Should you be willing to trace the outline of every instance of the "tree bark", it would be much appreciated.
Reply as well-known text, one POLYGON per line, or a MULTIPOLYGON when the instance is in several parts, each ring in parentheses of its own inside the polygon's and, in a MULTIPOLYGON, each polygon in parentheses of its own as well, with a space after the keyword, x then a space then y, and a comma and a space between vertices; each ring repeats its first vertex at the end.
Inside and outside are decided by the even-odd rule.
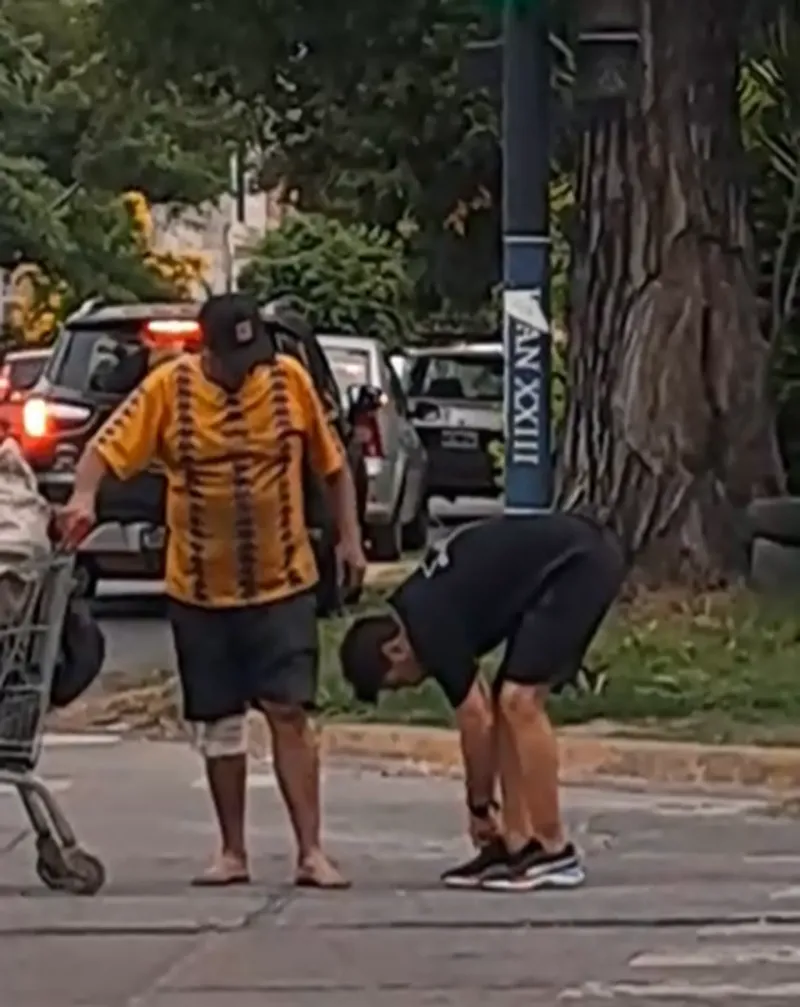
POLYGON ((642 0, 640 94, 625 107, 590 111, 581 125, 577 189, 578 218, 573 247, 568 355, 569 397, 560 483, 560 503, 595 511, 615 527, 649 579, 720 583, 743 571, 746 558, 743 509, 753 497, 780 493, 783 481, 767 387, 768 347, 759 326, 737 105, 738 43, 744 0, 642 0))

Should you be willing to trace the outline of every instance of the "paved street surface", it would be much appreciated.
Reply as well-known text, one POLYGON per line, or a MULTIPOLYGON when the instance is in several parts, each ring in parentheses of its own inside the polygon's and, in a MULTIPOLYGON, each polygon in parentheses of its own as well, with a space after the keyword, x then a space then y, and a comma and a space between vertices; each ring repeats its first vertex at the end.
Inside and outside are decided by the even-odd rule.
POLYGON ((179 744, 67 737, 47 747, 41 768, 88 846, 104 856, 112 878, 106 891, 91 899, 46 892, 33 875, 30 838, 22 832, 16 795, 0 791, 0 958, 3 1007, 332 1007, 543 1007, 574 1003, 579 1007, 681 1005, 780 1005, 800 1002, 800 826, 771 812, 757 797, 686 797, 620 790, 572 790, 568 794, 569 816, 589 863, 590 881, 581 892, 517 895, 447 892, 436 886, 439 872, 462 855, 460 789, 456 782, 389 775, 375 767, 332 766, 326 775, 327 823, 330 845, 357 885, 347 893, 294 892, 284 883, 290 868, 285 824, 268 764, 254 767, 250 795, 255 882, 250 889, 196 890, 187 885, 213 844, 206 795, 194 756, 179 744))

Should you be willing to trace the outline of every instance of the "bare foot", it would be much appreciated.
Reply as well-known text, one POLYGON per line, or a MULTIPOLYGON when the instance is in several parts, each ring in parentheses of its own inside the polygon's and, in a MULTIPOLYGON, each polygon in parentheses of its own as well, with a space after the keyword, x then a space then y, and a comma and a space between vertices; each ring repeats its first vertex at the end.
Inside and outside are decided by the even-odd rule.
POLYGON ((295 885, 302 887, 311 887, 323 889, 344 889, 349 888, 351 883, 339 870, 337 865, 320 851, 310 855, 299 863, 295 876, 295 885))
POLYGON ((208 869, 192 880, 192 885, 203 887, 216 887, 245 884, 249 883, 250 879, 248 864, 246 857, 241 857, 226 853, 218 856, 208 869))

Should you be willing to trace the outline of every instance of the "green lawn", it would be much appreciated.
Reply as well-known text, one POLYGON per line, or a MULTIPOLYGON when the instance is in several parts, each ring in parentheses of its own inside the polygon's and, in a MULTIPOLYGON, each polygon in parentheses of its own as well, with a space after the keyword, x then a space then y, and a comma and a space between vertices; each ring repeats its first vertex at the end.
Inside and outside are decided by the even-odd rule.
MULTIPOLYGON (((553 713, 561 724, 581 724, 603 719, 605 731, 711 742, 754 742, 770 744, 800 744, 800 617, 788 605, 780 606, 742 594, 717 594, 688 600, 678 595, 647 595, 613 612, 589 656, 588 666, 608 665, 609 685, 601 697, 567 695, 553 699, 553 713)), ((441 725, 450 723, 450 713, 434 685, 384 698, 377 709, 365 709, 354 704, 337 668, 337 647, 347 620, 334 620, 323 625, 323 678, 321 701, 327 718, 441 725)), ((365 606, 379 604, 380 596, 373 593, 365 606)), ((488 674, 496 658, 486 661, 488 674)))

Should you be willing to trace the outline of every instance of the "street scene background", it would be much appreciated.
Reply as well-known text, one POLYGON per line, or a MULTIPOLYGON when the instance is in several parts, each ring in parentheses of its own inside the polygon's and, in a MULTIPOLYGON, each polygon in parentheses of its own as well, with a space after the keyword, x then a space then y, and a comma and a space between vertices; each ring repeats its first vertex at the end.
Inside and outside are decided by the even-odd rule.
POLYGON ((800 436, 800 3, 796 0, 464 0, 330 1, 4 0, 0 12, 0 431, 17 442, 43 493, 56 507, 68 498, 80 449, 76 426, 100 422, 112 396, 103 381, 128 359, 120 347, 183 312, 191 327, 207 294, 242 289, 267 313, 279 302, 319 339, 333 411, 347 413, 346 450, 363 492, 360 519, 372 562, 362 599, 321 617, 320 715, 328 840, 355 884, 351 891, 324 895, 290 889, 289 838, 262 725, 253 725, 249 792, 255 884, 205 893, 188 885, 215 839, 202 767, 185 742, 161 581, 161 483, 152 478, 124 537, 113 523, 115 573, 97 571, 103 535, 79 557, 81 585, 108 641, 105 669, 86 695, 48 721, 40 772, 88 847, 107 864, 109 883, 92 899, 49 892, 35 876, 33 843, 13 787, 0 786, 0 1007, 184 1007, 347 1005, 656 1005, 796 1003, 800 994, 800 897, 797 813, 800 782, 800 436), (551 700, 561 735, 566 814, 587 863, 588 883, 580 892, 513 897, 443 891, 438 875, 467 854, 460 759, 451 710, 430 683, 365 710, 342 681, 337 649, 352 616, 378 606, 429 543, 507 503, 516 509, 583 508, 612 526, 632 559, 631 575, 575 682, 551 700))

